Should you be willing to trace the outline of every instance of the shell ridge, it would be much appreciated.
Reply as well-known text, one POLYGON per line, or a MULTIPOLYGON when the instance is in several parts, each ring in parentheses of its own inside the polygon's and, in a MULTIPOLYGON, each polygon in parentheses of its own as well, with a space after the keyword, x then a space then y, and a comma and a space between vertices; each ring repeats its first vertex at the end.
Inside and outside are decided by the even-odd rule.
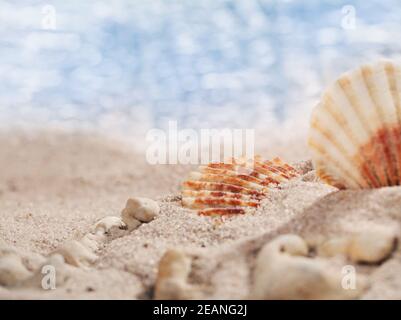
POLYGON ((264 161, 259 157, 255 157, 252 164, 248 161, 244 161, 241 159, 230 159, 231 164, 223 163, 211 163, 206 166, 200 166, 197 172, 190 172, 188 180, 182 183, 181 197, 181 202, 184 207, 197 210, 199 214, 208 215, 221 215, 245 213, 247 208, 250 209, 258 207, 261 200, 267 196, 268 191, 268 187, 290 179, 300 175, 295 168, 285 163, 279 159, 274 159, 270 166, 266 166, 264 161))
MULTIPOLYGON (((369 180, 373 186, 380 186, 380 180, 375 171, 373 170, 372 165, 368 160, 370 155, 367 155, 362 151, 359 156, 355 157, 355 155, 353 156, 359 163, 361 167, 365 162, 369 167, 373 177, 371 180, 368 175, 366 176, 365 172, 361 172, 362 176, 369 180)), ((326 111, 330 114, 333 119, 338 125, 340 128, 344 126, 341 125, 346 122, 344 118, 334 111, 335 107, 334 106, 334 102, 329 99, 330 103, 325 105, 326 107, 326 111)), ((355 149, 355 154, 358 154, 359 147, 354 136, 348 127, 343 130, 344 134, 348 137, 349 140, 353 145, 355 149)))
POLYGON ((392 150, 391 154, 394 165, 395 174, 396 174, 394 185, 398 185, 401 177, 401 143, 400 132, 397 128, 401 128, 400 109, 400 102, 397 90, 396 91, 397 85, 395 75, 395 69, 393 65, 388 62, 384 62, 383 67, 385 71, 385 75, 390 95, 396 118, 395 125, 393 122, 390 132, 392 146, 392 150))
MULTIPOLYGON (((356 72, 349 72, 346 77, 343 77, 336 81, 340 89, 337 94, 341 93, 344 100, 339 102, 340 104, 346 101, 347 105, 347 108, 345 112, 349 112, 348 117, 352 114, 353 122, 349 124, 346 117, 343 121, 343 129, 347 128, 353 138, 356 142, 356 146, 366 145, 369 141, 369 133, 366 133, 367 127, 357 109, 348 98, 346 90, 344 90, 344 86, 348 87, 351 86, 351 80, 348 79, 356 72)), ((361 154, 363 161, 360 167, 363 168, 368 167, 368 169, 363 169, 362 174, 366 176, 366 172, 372 172, 369 176, 373 176, 377 182, 371 182, 376 186, 381 185, 387 178, 384 168, 379 167, 379 172, 377 172, 377 150, 378 146, 374 145, 373 149, 361 149, 357 150, 356 154, 361 154)), ((363 79, 364 83, 364 87, 367 89, 366 83, 363 79)), ((371 102, 371 97, 369 97, 369 98, 371 102)))
POLYGON ((238 171, 211 168, 205 167, 201 167, 200 170, 203 173, 207 173, 219 175, 224 175, 230 177, 235 177, 240 178, 247 181, 253 182, 258 184, 262 184, 263 180, 257 177, 255 177, 249 174, 247 175, 242 173, 238 171))
POLYGON ((338 79, 324 91, 319 103, 312 112, 308 142, 312 152, 312 160, 317 174, 323 181, 341 188, 374 188, 397 185, 401 185, 401 66, 389 61, 380 61, 376 63, 361 66, 349 72, 340 75, 338 79))
POLYGON ((182 190, 182 196, 185 197, 210 197, 208 196, 215 197, 225 197, 241 199, 247 200, 251 200, 260 199, 261 197, 262 196, 250 195, 239 193, 220 191, 214 191, 204 190, 200 191, 194 190, 184 190, 186 189, 182 190))
POLYGON ((312 150, 316 154, 315 158, 320 155, 322 157, 326 156, 332 159, 331 163, 336 163, 336 165, 331 167, 337 171, 340 170, 345 171, 342 174, 347 180, 351 178, 355 182, 354 186, 367 186, 372 185, 371 180, 365 177, 359 172, 352 169, 354 163, 362 163, 360 157, 355 157, 354 155, 357 149, 353 144, 345 144, 341 142, 347 141, 347 136, 335 119, 332 116, 330 112, 320 112, 322 113, 313 112, 311 119, 311 126, 308 143, 312 150), (341 164, 345 166, 344 170, 342 170, 341 164), (337 136, 332 132, 337 131, 337 136), (330 126, 335 126, 330 130, 330 126))
MULTIPOLYGON (((390 179, 391 173, 391 161, 389 155, 389 151, 384 139, 383 135, 388 136, 386 128, 379 128, 373 135, 375 141, 369 141, 368 145, 364 146, 364 150, 373 146, 374 150, 372 155, 373 157, 372 161, 375 163, 375 169, 380 170, 378 174, 381 180, 381 185, 386 185, 384 184, 392 185, 391 178, 390 179), (386 181, 382 181, 385 177, 386 181)), ((376 94, 374 90, 374 82, 372 78, 374 71, 370 65, 366 65, 361 67, 362 73, 362 79, 364 80, 369 96, 375 107, 376 111, 381 123, 384 124, 384 118, 383 111, 379 104, 377 100, 376 94)))
POLYGON ((243 193, 253 195, 263 195, 263 192, 259 190, 253 190, 245 187, 227 184, 227 183, 214 182, 200 181, 193 180, 189 180, 184 182, 182 187, 184 188, 188 188, 192 190, 201 190, 201 188, 209 188, 211 189, 206 189, 204 190, 217 191, 224 191, 224 190, 232 192, 243 193))
POLYGON ((214 174, 202 174, 199 178, 200 181, 210 182, 214 182, 219 181, 229 184, 231 184, 244 187, 253 188, 260 190, 263 189, 263 186, 256 183, 255 183, 248 181, 236 176, 230 176, 214 174))
POLYGON ((188 197, 184 197, 183 200, 187 207, 194 209, 200 209, 218 207, 230 206, 243 207, 257 207, 258 203, 257 201, 250 201, 252 200, 247 201, 239 199, 232 198, 210 197, 193 197, 195 198, 188 197))
MULTIPOLYGON (((358 69, 350 73, 350 78, 340 78, 338 82, 343 92, 351 107, 354 109, 356 116, 364 129, 370 137, 374 134, 377 128, 373 129, 369 124, 369 111, 366 109, 373 109, 376 115, 380 117, 378 110, 377 103, 374 101, 372 93, 363 72, 358 69), (355 88, 355 84, 359 79, 362 85, 360 86, 359 95, 363 94, 367 95, 364 106, 360 105, 357 92, 359 91, 355 88), (371 107, 366 105, 371 103, 371 107)), ((368 166, 369 170, 362 170, 366 172, 372 171, 376 172, 376 168, 380 170, 375 174, 379 180, 377 185, 383 184, 383 181, 390 181, 388 171, 386 168, 377 165, 382 161, 380 159, 381 155, 385 154, 386 150, 382 143, 375 144, 372 144, 373 150, 366 148, 363 149, 363 153, 366 157, 364 160, 368 162, 362 164, 361 168, 368 166)), ((371 141, 368 139, 364 145, 368 145, 371 141)), ((375 120, 375 117, 371 118, 375 120)), ((379 121, 379 126, 381 121, 379 121)))

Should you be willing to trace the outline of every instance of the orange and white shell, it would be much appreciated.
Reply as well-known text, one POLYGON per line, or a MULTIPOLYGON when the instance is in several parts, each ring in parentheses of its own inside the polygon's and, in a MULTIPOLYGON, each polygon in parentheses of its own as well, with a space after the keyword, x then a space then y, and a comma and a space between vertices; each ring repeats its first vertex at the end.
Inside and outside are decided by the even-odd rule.
POLYGON ((314 109, 311 120, 311 125, 308 143, 312 152, 312 157, 317 174, 320 178, 330 184, 340 188, 350 188, 355 189, 374 188, 385 186, 400 185, 401 181, 401 66, 389 61, 382 61, 374 64, 365 65, 342 75, 325 91, 318 106, 314 109))
POLYGON ((270 161, 264 161, 258 156, 251 162, 241 159, 232 159, 224 163, 211 163, 205 166, 200 166, 198 172, 191 172, 187 181, 183 182, 182 187, 182 205, 187 208, 198 210, 198 214, 208 215, 244 214, 247 208, 254 208, 258 206, 261 200, 266 196, 269 186, 276 185, 299 175, 294 168, 277 158, 270 161))

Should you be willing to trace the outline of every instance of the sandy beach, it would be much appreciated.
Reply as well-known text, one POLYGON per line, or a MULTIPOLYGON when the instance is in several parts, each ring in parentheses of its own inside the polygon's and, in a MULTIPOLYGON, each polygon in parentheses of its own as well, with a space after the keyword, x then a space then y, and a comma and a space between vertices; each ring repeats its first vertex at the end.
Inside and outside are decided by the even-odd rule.
MULTIPOLYGON (((258 253, 263 247, 281 235, 290 234, 300 236, 308 244, 307 260, 326 264, 340 275, 344 266, 350 265, 354 267, 358 278, 364 279, 364 284, 353 297, 360 299, 401 299, 401 273, 400 252, 396 244, 401 220, 399 205, 401 201, 401 187, 391 187, 363 191, 341 191, 317 180, 306 151, 294 146, 292 154, 280 144, 261 151, 262 156, 279 155, 296 166, 301 173, 300 177, 271 189, 268 196, 254 212, 243 215, 220 218, 200 216, 190 210, 181 207, 178 188, 192 167, 183 165, 148 165, 143 155, 136 153, 125 145, 100 136, 46 132, 32 134, 9 132, 0 135, 0 247, 0 253, 12 249, 30 275, 29 279, 16 284, 0 286, 0 299, 151 299, 155 297, 155 288, 160 260, 168 249, 178 250, 190 258, 190 269, 186 280, 191 289, 185 298, 214 299, 247 299, 253 295, 258 253), (160 212, 155 219, 136 228, 108 238, 95 250, 96 260, 85 268, 62 263, 56 277, 62 277, 55 290, 43 290, 35 279, 38 275, 38 269, 51 254, 66 242, 83 237, 98 220, 110 216, 119 217, 128 199, 135 196, 146 197, 158 201, 160 212), (372 234, 392 235, 395 245, 380 258, 366 263, 337 250, 332 255, 327 248, 327 243, 337 239, 347 239, 356 235, 372 234)), ((313 298, 326 298, 318 294, 323 289, 317 288, 313 298)))
MULTIPOLYGON (((150 306, 154 302, 153 316, 186 315, 179 307, 161 308, 161 300, 241 300, 233 306, 246 308, 248 300, 364 300, 401 299, 401 44, 395 40, 401 33, 399 0, 310 1, 170 1, 164 0, 142 1, 27 1, 0 1, 1 34, 0 61, 0 300, 16 309, 13 300, 133 300, 150 306)), ((241 315, 225 302, 221 309, 206 315, 241 315)))

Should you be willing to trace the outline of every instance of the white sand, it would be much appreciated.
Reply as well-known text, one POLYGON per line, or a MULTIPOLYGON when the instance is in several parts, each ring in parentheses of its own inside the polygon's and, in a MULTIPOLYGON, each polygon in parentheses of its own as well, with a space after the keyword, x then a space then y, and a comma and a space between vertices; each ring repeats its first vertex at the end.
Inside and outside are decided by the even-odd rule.
MULTIPOLYGON (((0 135, 0 229, 0 239, 16 247, 27 260, 34 260, 36 254, 47 255, 67 240, 85 234, 93 223, 103 217, 111 215, 118 216, 128 197, 145 196, 158 200, 161 206, 160 216, 155 220, 138 228, 129 234, 106 243, 100 251, 98 261, 87 270, 71 267, 69 279, 62 287, 50 291, 34 288, 0 288, 0 298, 152 298, 158 262, 167 248, 184 248, 194 259, 189 282, 201 286, 204 298, 245 298, 249 292, 251 273, 256 253, 262 245, 279 234, 294 233, 301 235, 310 243, 318 242, 322 239, 368 230, 377 225, 398 227, 401 220, 401 187, 362 191, 339 191, 317 181, 307 165, 301 165, 305 172, 303 178, 275 188, 254 214, 218 219, 199 216, 181 207, 177 197, 179 185, 191 168, 187 166, 149 166, 143 157, 113 141, 81 134, 70 135, 43 132, 32 137, 23 134, 7 133, 0 135)), ((398 251, 381 265, 357 266, 357 271, 372 276, 372 287, 364 293, 366 298, 401 298, 401 265, 398 251)), ((280 144, 275 150, 274 145, 261 155, 278 154, 291 161, 306 159, 307 151, 299 148, 302 143, 292 142, 298 145, 292 154, 280 144)))

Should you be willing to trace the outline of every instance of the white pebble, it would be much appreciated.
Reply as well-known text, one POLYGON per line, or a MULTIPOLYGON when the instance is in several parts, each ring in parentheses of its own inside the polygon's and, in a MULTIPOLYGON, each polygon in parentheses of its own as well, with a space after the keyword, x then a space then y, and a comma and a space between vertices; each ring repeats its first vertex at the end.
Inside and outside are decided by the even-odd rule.
POLYGON ((390 256, 395 248, 395 246, 397 239, 397 234, 394 229, 389 229, 379 229, 367 231, 358 234, 354 236, 351 240, 348 250, 348 255, 350 259, 355 262, 370 263, 378 263, 384 260, 390 256))
POLYGON ((180 299, 189 299, 192 289, 187 283, 187 279, 191 269, 191 260, 187 255, 180 251, 173 249, 175 250, 168 250, 159 262, 158 273, 155 288, 155 299, 169 299, 173 300, 180 299))
POLYGON ((122 212, 122 218, 124 222, 128 225, 129 229, 133 229, 134 226, 138 226, 137 222, 134 220, 138 220, 142 222, 149 222, 153 220, 160 212, 160 208, 157 202, 151 199, 146 198, 134 197, 136 198, 131 198, 127 200, 126 206, 122 212))
POLYGON ((33 276, 25 280, 21 285, 25 287, 43 288, 44 275, 42 272, 44 269, 44 267, 50 266, 54 268, 55 272, 55 288, 57 289, 63 285, 73 276, 75 269, 73 266, 66 264, 63 256, 56 253, 49 256, 35 272, 33 276))
POLYGON ((350 240, 346 237, 339 237, 337 238, 333 238, 323 242, 322 244, 318 246, 318 254, 319 256, 328 257, 332 257, 338 255, 346 255, 348 250, 350 240))
POLYGON ((67 263, 74 266, 79 267, 88 266, 96 261, 97 257, 95 253, 91 249, 87 247, 82 243, 76 240, 72 240, 65 243, 58 249, 54 252, 62 255, 67 263))
POLYGON ((0 285, 9 286, 14 286, 29 277, 31 273, 22 262, 21 257, 17 253, 15 248, 6 244, 3 241, 0 245, 0 285))
POLYGON ((99 248, 99 247, 103 240, 104 242, 104 234, 94 234, 88 233, 79 240, 80 243, 93 252, 96 252, 99 248))
POLYGON ((308 250, 306 243, 303 239, 295 235, 285 235, 277 238, 263 247, 257 257, 253 278, 253 284, 250 295, 251 299, 350 299, 355 298, 362 294, 365 287, 365 283, 361 276, 357 276, 358 282, 355 290, 346 290, 341 287, 341 270, 335 272, 328 262, 323 260, 313 259, 306 257, 308 250))
POLYGON ((94 233, 98 235, 105 235, 113 237, 117 236, 122 233, 122 230, 127 228, 126 224, 124 223, 120 217, 112 216, 107 216, 96 223, 94 227, 94 233))

